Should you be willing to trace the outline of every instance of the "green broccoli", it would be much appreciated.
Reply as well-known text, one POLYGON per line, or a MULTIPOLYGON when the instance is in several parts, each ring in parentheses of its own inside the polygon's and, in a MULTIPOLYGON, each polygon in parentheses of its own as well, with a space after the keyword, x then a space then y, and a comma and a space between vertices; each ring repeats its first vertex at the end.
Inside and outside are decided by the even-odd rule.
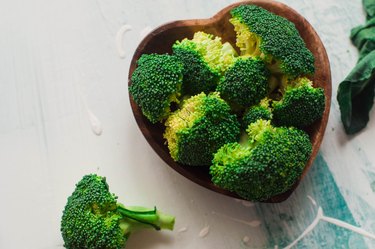
POLYGON ((270 106, 271 99, 267 98, 262 99, 259 104, 252 106, 246 110, 242 118, 242 122, 241 124, 243 129, 246 130, 248 126, 252 123, 254 123, 258 120, 260 119, 267 120, 272 120, 272 110, 270 106))
POLYGON ((217 90, 223 99, 227 100, 230 104, 237 107, 235 109, 248 107, 257 103, 266 96, 269 90, 268 80, 269 76, 269 72, 265 65, 265 63, 261 60, 249 57, 244 58, 239 58, 229 67, 224 76, 218 85, 217 90))
POLYGON ((197 166, 205 165, 209 166, 213 158, 213 154, 224 144, 237 141, 240 133, 239 123, 235 115, 230 114, 230 108, 228 104, 219 97, 218 93, 212 93, 208 95, 202 93, 189 98, 184 101, 181 108, 170 115, 165 123, 166 128, 164 136, 168 143, 168 147, 172 158, 176 161, 183 164, 197 166))
POLYGON ((143 114, 153 123, 164 120, 169 114, 172 101, 178 103, 181 92, 183 66, 179 59, 174 56, 166 54, 161 55, 157 54, 143 54, 137 62, 138 66, 134 71, 131 77, 131 84, 129 87, 129 91, 135 102, 141 109, 143 114))
POLYGON ((157 230, 164 229, 173 230, 175 218, 171 216, 162 213, 155 208, 151 209, 140 207, 127 207, 117 202, 117 196, 109 192, 109 188, 105 178, 94 174, 84 176, 77 184, 74 191, 68 199, 62 216, 61 225, 62 236, 65 242, 64 247, 71 249, 119 249, 124 247, 130 234, 137 229, 152 228, 157 230))
POLYGON ((292 82, 282 89, 282 99, 273 103, 273 121, 275 125, 282 126, 294 126, 302 128, 308 126, 318 119, 321 118, 325 107, 325 100, 324 89, 320 88, 314 88, 311 81, 307 78, 300 78, 292 82))
POLYGON ((214 184, 220 187, 236 193, 241 197, 248 200, 259 201, 266 200, 275 195, 280 194, 288 190, 299 178, 312 151, 312 147, 308 135, 303 131, 292 127, 288 128, 284 127, 273 127, 269 121, 259 120, 257 122, 250 124, 247 130, 249 137, 247 143, 243 144, 235 143, 229 143, 221 147, 214 156, 213 164, 210 168, 210 173, 214 184))
POLYGON ((236 45, 241 49, 241 55, 248 55, 261 58, 267 62, 272 73, 282 73, 290 78, 294 78, 305 75, 309 75, 314 73, 314 58, 311 52, 307 49, 305 44, 294 24, 281 16, 276 15, 260 7, 253 5, 241 5, 231 10, 232 17, 230 21, 234 26, 237 36, 236 45))
POLYGON ((184 66, 183 75, 183 94, 194 95, 203 92, 208 93, 215 90, 220 78, 237 54, 233 47, 228 42, 223 44, 222 45, 221 38, 202 32, 196 32, 192 40, 186 38, 181 41, 176 41, 172 48, 173 50, 173 54, 181 60, 184 66))

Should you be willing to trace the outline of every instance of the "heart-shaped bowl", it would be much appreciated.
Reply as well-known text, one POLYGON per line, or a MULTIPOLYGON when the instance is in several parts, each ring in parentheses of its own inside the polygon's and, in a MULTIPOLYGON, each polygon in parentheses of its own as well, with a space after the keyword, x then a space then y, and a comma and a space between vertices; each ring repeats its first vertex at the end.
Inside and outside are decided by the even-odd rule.
MULTIPOLYGON (((136 67, 136 62, 142 54, 158 53, 159 54, 167 53, 172 54, 172 46, 176 40, 181 40, 186 37, 191 39, 196 31, 202 31, 213 34, 222 38, 223 42, 229 41, 234 47, 235 43, 235 33, 232 25, 229 21, 230 17, 230 10, 242 4, 253 4, 261 7, 280 16, 284 17, 294 23, 304 41, 315 57, 315 73, 312 79, 315 87, 321 87, 325 89, 326 103, 324 112, 322 118, 307 129, 313 148, 311 156, 307 163, 299 180, 291 189, 284 193, 275 196, 264 202, 280 202, 286 200, 298 185, 301 179, 305 176, 312 164, 319 150, 328 120, 331 98, 331 75, 329 62, 327 54, 323 44, 316 32, 307 20, 290 7, 278 2, 266 0, 253 0, 235 3, 223 9, 211 18, 207 19, 182 20, 170 22, 155 29, 144 38, 137 48, 133 56, 130 66, 128 80, 128 84, 131 84, 131 76, 136 67)), ((209 167, 186 166, 175 162, 171 157, 163 135, 165 127, 162 123, 153 124, 144 117, 141 110, 133 100, 129 95, 132 110, 137 123, 141 131, 148 142, 157 154, 172 168, 187 178, 200 185, 216 192, 229 196, 242 199, 234 193, 215 186, 211 181, 209 173, 209 167)))

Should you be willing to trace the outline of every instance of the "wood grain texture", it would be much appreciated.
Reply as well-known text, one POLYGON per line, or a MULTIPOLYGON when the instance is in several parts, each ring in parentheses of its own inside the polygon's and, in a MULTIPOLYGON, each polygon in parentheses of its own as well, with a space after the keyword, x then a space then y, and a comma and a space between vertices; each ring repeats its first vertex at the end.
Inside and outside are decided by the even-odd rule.
MULTIPOLYGON (((331 72, 328 57, 323 44, 313 27, 309 24, 307 20, 294 10, 286 5, 275 1, 255 0, 236 3, 228 6, 209 19, 198 19, 175 21, 165 24, 155 29, 144 38, 137 48, 132 58, 129 71, 128 80, 128 84, 131 85, 131 76, 136 67, 136 62, 142 54, 158 53, 159 54, 167 53, 172 54, 172 46, 176 40, 181 40, 187 37, 191 39, 196 31, 203 31, 221 37, 224 42, 229 42, 234 46, 236 38, 232 24, 229 22, 231 9, 242 4, 253 4, 264 8, 293 22, 307 46, 312 52, 315 58, 315 73, 312 79, 315 86, 321 87, 325 90, 326 102, 324 113, 322 118, 306 129, 310 137, 313 146, 313 150, 310 158, 305 167, 300 180, 306 175, 314 160, 319 150, 324 134, 328 119, 331 102, 331 72)), ((142 115, 142 111, 133 100, 131 96, 129 97, 134 116, 140 129, 148 142, 155 151, 168 165, 181 174, 196 183, 216 192, 233 197, 241 198, 234 193, 215 186, 211 181, 208 167, 191 167, 180 164, 174 161, 170 156, 166 142, 163 138, 164 126, 160 124, 155 125, 150 122, 142 115)), ((284 193, 273 197, 265 202, 280 202, 286 200, 298 185, 299 180, 291 189, 284 193)))

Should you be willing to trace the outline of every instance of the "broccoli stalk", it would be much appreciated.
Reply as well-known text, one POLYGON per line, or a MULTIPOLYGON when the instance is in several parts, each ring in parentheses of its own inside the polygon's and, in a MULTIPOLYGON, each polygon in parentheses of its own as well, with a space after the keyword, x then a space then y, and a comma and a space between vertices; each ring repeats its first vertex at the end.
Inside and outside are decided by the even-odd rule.
POLYGON ((141 229, 152 228, 157 230, 164 229, 173 230, 175 219, 173 216, 162 213, 155 208, 151 209, 140 207, 127 207, 117 202, 117 196, 109 192, 109 188, 104 177, 93 174, 85 176, 78 182, 74 191, 67 201, 63 214, 61 222, 61 231, 65 243, 64 246, 70 249, 99 249, 103 248, 110 249, 119 249, 124 247, 128 238, 132 232, 141 229))
POLYGON ((134 231, 145 228, 154 228, 155 230, 159 230, 164 229, 173 230, 174 222, 175 218, 173 216, 164 214, 159 211, 155 208, 149 209, 142 207, 126 207, 119 203, 117 207, 118 212, 122 215, 123 219, 121 220, 119 225, 125 234, 129 234, 134 231))

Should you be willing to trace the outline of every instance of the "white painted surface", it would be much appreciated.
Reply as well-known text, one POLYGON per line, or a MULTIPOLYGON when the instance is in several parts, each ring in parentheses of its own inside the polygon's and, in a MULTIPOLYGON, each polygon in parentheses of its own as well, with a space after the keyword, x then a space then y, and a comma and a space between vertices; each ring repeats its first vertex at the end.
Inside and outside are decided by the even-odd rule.
POLYGON ((284 248, 285 249, 290 249, 294 247, 297 243, 311 232, 317 226, 320 221, 323 221, 328 222, 332 224, 352 231, 361 235, 372 239, 375 240, 375 235, 368 232, 360 228, 339 220, 329 217, 325 216, 321 207, 319 207, 315 218, 311 224, 304 230, 300 236, 289 245, 284 248))
MULTIPOLYGON (((130 108, 127 91, 127 76, 131 56, 142 37, 143 31, 173 20, 210 17, 234 0, 204 1, 200 0, 150 1, 107 0, 55 1, 42 0, 28 1, 14 0, 0 3, 0 21, 0 159, 2 171, 0 175, 0 248, 14 249, 33 249, 62 248, 63 243, 59 229, 61 212, 76 183, 85 173, 96 173, 106 176, 112 191, 119 195, 119 200, 127 205, 158 206, 159 209, 177 216, 176 228, 189 227, 186 231, 161 232, 147 231, 132 235, 128 243, 128 249, 191 248, 197 249, 214 248, 243 248, 243 237, 248 236, 247 248, 264 248, 278 231, 266 228, 261 222, 256 226, 250 226, 224 217, 242 221, 260 221, 267 217, 262 217, 264 205, 254 208, 202 188, 184 178, 166 166, 151 149, 137 127, 130 108), (120 60, 116 43, 116 33, 126 24, 132 26, 132 30, 123 34, 121 45, 126 58, 120 60), (104 132, 100 136, 94 135, 87 112, 88 105, 104 132), (206 225, 210 227, 209 232, 204 239, 197 236, 206 225), (82 100, 84 94, 87 105, 82 100)), ((374 110, 368 129, 349 141, 343 132, 335 99, 338 83, 347 75, 357 58, 357 52, 348 39, 349 29, 365 21, 360 0, 282 0, 306 17, 318 32, 326 46, 330 58, 333 78, 333 100, 330 120, 321 151, 346 202, 356 222, 364 229, 371 233, 375 231, 374 211, 375 207, 375 156, 374 152, 375 118, 374 110)), ((301 216, 299 212, 311 203, 306 197, 308 192, 295 194, 304 197, 295 202, 292 198, 293 215, 301 231, 314 219, 314 211, 309 217, 301 216)), ((288 241, 292 241, 300 235, 285 224, 280 224, 284 231, 288 230, 288 241)), ((326 231, 331 228, 317 226, 315 230, 326 231)), ((296 191, 312 190, 315 186, 309 186, 296 191)), ((288 203, 277 210, 285 212, 288 203)), ((372 241, 365 240, 369 247, 374 245, 372 241)), ((306 244, 315 242, 313 236, 306 244)))

